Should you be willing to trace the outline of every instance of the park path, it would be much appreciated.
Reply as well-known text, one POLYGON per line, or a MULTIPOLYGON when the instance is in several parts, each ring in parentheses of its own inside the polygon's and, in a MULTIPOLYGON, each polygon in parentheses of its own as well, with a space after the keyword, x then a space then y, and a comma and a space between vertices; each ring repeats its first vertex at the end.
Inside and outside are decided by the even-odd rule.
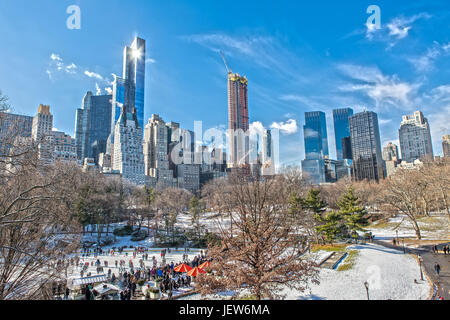
POLYGON ((392 243, 385 241, 377 240, 373 240, 374 243, 401 251, 405 249, 406 253, 411 253, 416 255, 420 255, 423 259, 423 267, 433 283, 437 288, 436 296, 442 296, 446 300, 450 300, 450 254, 444 255, 442 248, 445 245, 450 245, 450 242, 442 243, 438 244, 439 253, 437 254, 432 252, 431 245, 414 248, 393 245, 392 243), (434 268, 435 263, 437 263, 441 266, 440 275, 437 275, 434 268))

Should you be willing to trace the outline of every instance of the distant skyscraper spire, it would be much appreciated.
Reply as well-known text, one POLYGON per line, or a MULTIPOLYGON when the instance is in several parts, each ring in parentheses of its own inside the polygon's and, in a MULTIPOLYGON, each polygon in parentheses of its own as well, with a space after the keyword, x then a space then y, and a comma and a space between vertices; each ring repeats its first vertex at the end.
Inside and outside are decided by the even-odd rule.
POLYGON ((249 140, 245 133, 249 130, 249 116, 247 91, 248 81, 246 77, 241 76, 238 74, 228 73, 228 105, 229 127, 229 148, 230 160, 229 167, 238 167, 249 163, 249 140))

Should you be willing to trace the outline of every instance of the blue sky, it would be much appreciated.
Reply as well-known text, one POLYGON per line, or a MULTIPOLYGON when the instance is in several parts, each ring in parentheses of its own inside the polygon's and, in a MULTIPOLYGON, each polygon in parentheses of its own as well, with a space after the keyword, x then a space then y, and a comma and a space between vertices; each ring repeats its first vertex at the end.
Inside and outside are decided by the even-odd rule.
POLYGON ((73 135, 76 110, 87 90, 107 92, 114 74, 121 74, 123 47, 130 44, 136 34, 147 40, 146 118, 157 112, 167 121, 181 122, 182 127, 193 129, 195 120, 202 120, 204 128, 227 126, 227 91, 226 71, 217 50, 223 50, 233 71, 247 76, 249 80, 249 106, 251 126, 281 127, 280 159, 283 163, 299 165, 304 156, 303 130, 304 112, 317 110, 326 111, 331 156, 335 155, 331 109, 341 107, 351 107, 357 112, 367 109, 378 113, 383 146, 389 141, 398 142, 398 130, 402 115, 421 109, 431 124, 434 153, 442 153, 441 138, 450 131, 450 4, 447 0, 425 1, 250 1, 224 1, 188 0, 182 1, 120 0, 43 0, 32 2, 28 0, 1 0, 0 5, 1 48, 0 53, 0 89, 9 96, 14 113, 34 115, 39 104, 50 104, 56 128, 73 135), (67 7, 74 4, 81 8, 81 30, 70 30, 66 28, 67 7), (381 30, 374 30, 366 26, 368 6, 373 4, 381 7, 381 30))

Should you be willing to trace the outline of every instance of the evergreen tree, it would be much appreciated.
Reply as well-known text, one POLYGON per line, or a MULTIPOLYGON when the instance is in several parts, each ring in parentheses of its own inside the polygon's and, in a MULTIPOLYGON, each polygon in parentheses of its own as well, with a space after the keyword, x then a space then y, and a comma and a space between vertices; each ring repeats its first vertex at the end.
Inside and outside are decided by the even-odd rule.
POLYGON ((357 231, 365 231, 364 227, 368 225, 367 217, 365 217, 367 213, 359 198, 355 195, 353 187, 349 187, 346 192, 338 203, 339 208, 339 212, 344 219, 344 223, 350 233, 355 239, 357 242, 357 231))
POLYGON ((319 242, 319 237, 320 233, 319 233, 317 228, 324 223, 323 218, 323 214, 327 208, 327 203, 322 199, 320 195, 321 191, 320 189, 310 189, 307 196, 301 201, 302 209, 307 212, 307 216, 305 220, 307 227, 315 233, 316 242, 319 242))
POLYGON ((320 218, 320 220, 323 224, 317 227, 316 228, 317 232, 324 235, 326 242, 333 243, 338 235, 342 234, 344 227, 342 223, 342 216, 338 211, 333 211, 328 213, 323 217, 320 218))

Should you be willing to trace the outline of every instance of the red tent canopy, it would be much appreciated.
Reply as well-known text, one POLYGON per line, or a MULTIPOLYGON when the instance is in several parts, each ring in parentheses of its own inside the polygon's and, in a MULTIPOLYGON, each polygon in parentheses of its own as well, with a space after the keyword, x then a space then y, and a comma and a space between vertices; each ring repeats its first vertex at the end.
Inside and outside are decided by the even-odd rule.
POLYGON ((174 268, 175 273, 176 272, 180 272, 184 273, 188 272, 192 270, 192 267, 189 266, 183 263, 183 264, 180 265, 174 268))
POLYGON ((205 262, 198 267, 199 269, 203 269, 209 267, 211 263, 212 262, 207 261, 205 262))
POLYGON ((187 275, 190 276, 196 277, 199 274, 206 274, 206 271, 203 270, 197 267, 193 269, 188 272, 187 275))

